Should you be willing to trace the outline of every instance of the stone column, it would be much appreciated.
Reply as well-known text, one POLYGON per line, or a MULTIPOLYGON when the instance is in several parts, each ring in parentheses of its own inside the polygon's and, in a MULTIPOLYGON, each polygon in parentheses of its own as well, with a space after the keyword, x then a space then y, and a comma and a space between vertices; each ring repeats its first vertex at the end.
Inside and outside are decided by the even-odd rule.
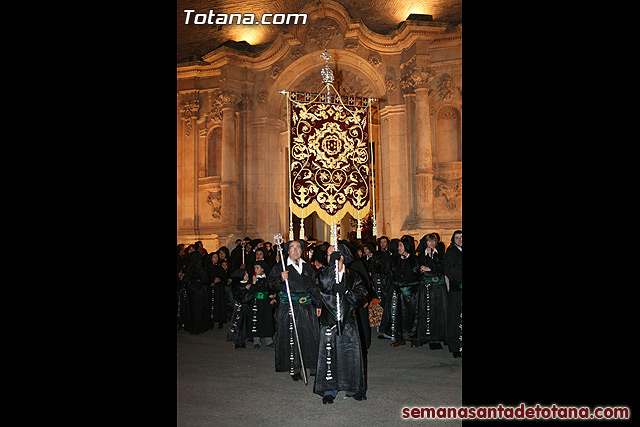
POLYGON ((221 152, 222 156, 221 167, 221 219, 224 227, 233 229, 237 228, 237 190, 238 186, 237 169, 236 133, 235 120, 235 107, 240 97, 226 89, 218 94, 217 98, 222 107, 222 148, 221 152))
POLYGON ((378 215, 378 231, 380 235, 385 234, 389 236, 400 236, 403 223, 410 213, 410 201, 408 200, 409 188, 406 171, 408 170, 407 159, 405 110, 404 104, 386 106, 380 110, 381 130, 381 151, 378 157, 381 161, 381 177, 382 187, 380 188, 383 199, 383 208, 382 215, 378 215))
POLYGON ((196 124, 198 116, 199 106, 199 100, 192 100, 183 102, 180 112, 183 125, 182 145, 183 151, 183 157, 181 198, 182 222, 180 225, 183 233, 187 233, 192 232, 194 236, 198 236, 199 232, 199 227, 197 203, 197 139, 196 124))
POLYGON ((416 164, 415 176, 416 180, 416 212, 417 228, 433 223, 434 216, 433 205, 433 175, 432 148, 432 134, 429 115, 429 87, 436 74, 432 69, 421 67, 416 67, 407 75, 406 82, 415 89, 415 102, 416 164))

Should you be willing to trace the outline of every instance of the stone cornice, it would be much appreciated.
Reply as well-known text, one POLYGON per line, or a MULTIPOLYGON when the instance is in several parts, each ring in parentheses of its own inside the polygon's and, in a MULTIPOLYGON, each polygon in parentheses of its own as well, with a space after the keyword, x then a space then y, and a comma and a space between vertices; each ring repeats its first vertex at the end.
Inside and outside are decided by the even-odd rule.
MULTIPOLYGON (((338 3, 330 1, 307 3, 299 12, 309 14, 309 22, 317 18, 331 18, 337 21, 340 26, 346 30, 344 36, 345 42, 354 41, 366 48, 382 54, 398 54, 420 40, 440 45, 461 42, 461 23, 456 27, 457 31, 442 34, 447 28, 449 24, 445 22, 421 21, 406 21, 390 35, 382 35, 371 30, 359 19, 351 19, 344 7, 338 3)), ((183 79, 198 77, 211 77, 221 75, 221 68, 228 65, 250 68, 255 71, 267 70, 291 52, 292 47, 301 45, 302 29, 297 29, 292 32, 279 31, 272 43, 264 51, 257 53, 242 52, 226 46, 220 47, 203 56, 203 60, 196 63, 179 64, 177 68, 177 79, 183 79)))
POLYGON ((441 22, 405 21, 399 28, 389 35, 381 35, 371 30, 363 23, 359 20, 352 20, 344 39, 353 38, 357 38, 363 46, 369 49, 383 53, 393 54, 398 53, 409 47, 417 40, 421 40, 432 41, 446 29, 449 24, 441 22))
POLYGON ((291 47, 301 44, 293 35, 289 34, 278 33, 275 39, 267 49, 258 54, 254 54, 243 52, 224 46, 216 49, 203 57, 204 63, 192 64, 185 66, 178 66, 177 75, 178 79, 196 77, 209 77, 221 75, 221 68, 227 65, 243 67, 247 66, 253 70, 258 71, 269 68, 288 53, 291 47))
POLYGON ((256 70, 265 69, 271 66, 287 54, 291 46, 299 45, 300 43, 292 34, 279 32, 271 44, 263 51, 258 54, 254 54, 237 51, 231 48, 225 47, 217 49, 205 55, 202 59, 217 67, 228 64, 240 66, 250 65, 252 69, 256 70))

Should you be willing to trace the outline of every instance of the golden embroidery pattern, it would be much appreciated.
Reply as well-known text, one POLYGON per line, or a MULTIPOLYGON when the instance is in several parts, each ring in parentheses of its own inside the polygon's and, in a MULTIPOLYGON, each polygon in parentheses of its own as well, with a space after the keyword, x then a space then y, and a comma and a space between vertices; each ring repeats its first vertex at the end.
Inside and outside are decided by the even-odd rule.
POLYGON ((290 201, 292 212, 302 219, 314 212, 328 224, 335 224, 348 212, 355 218, 363 218, 370 211, 370 172, 371 156, 369 112, 369 99, 363 98, 332 96, 324 94, 314 95, 301 93, 289 93, 290 111, 290 201))

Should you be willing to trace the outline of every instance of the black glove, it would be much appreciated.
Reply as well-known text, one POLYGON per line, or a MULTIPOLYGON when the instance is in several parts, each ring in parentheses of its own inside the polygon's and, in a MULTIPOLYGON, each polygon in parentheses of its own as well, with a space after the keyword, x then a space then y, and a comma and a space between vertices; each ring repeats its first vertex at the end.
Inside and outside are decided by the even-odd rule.
POLYGON ((330 263, 332 263, 335 261, 339 261, 341 256, 341 253, 338 251, 334 251, 330 256, 330 263))
POLYGON ((345 295, 347 291, 347 289, 346 287, 339 284, 334 284, 334 289, 336 293, 340 293, 341 295, 345 295))

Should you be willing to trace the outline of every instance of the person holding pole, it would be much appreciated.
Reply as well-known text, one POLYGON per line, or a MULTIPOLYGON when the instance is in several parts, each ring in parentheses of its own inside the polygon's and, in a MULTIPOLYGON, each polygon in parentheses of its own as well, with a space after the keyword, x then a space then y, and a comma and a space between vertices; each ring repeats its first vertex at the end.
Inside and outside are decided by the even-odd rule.
POLYGON ((302 259, 303 248, 304 242, 297 240, 290 241, 279 248, 278 239, 274 237, 274 241, 280 252, 280 261, 272 269, 267 279, 267 287, 270 292, 277 292, 280 303, 277 310, 276 317, 275 368, 276 372, 289 372, 294 381, 303 380, 308 383, 305 369, 309 369, 311 375, 315 375, 315 370, 317 362, 319 341, 319 328, 318 317, 321 312, 321 297, 315 286, 315 272, 313 267, 302 259), (282 248, 287 255, 282 255, 282 248))
POLYGON ((341 242, 338 246, 330 246, 327 251, 328 265, 320 270, 316 278, 316 285, 320 290, 323 306, 320 318, 321 329, 320 334, 321 339, 318 354, 317 374, 314 384, 314 393, 322 396, 323 404, 332 404, 339 391, 344 390, 347 396, 359 401, 366 400, 366 384, 362 349, 356 315, 356 310, 364 305, 367 300, 367 292, 362 279, 356 271, 346 267, 354 258, 347 246, 341 242))

